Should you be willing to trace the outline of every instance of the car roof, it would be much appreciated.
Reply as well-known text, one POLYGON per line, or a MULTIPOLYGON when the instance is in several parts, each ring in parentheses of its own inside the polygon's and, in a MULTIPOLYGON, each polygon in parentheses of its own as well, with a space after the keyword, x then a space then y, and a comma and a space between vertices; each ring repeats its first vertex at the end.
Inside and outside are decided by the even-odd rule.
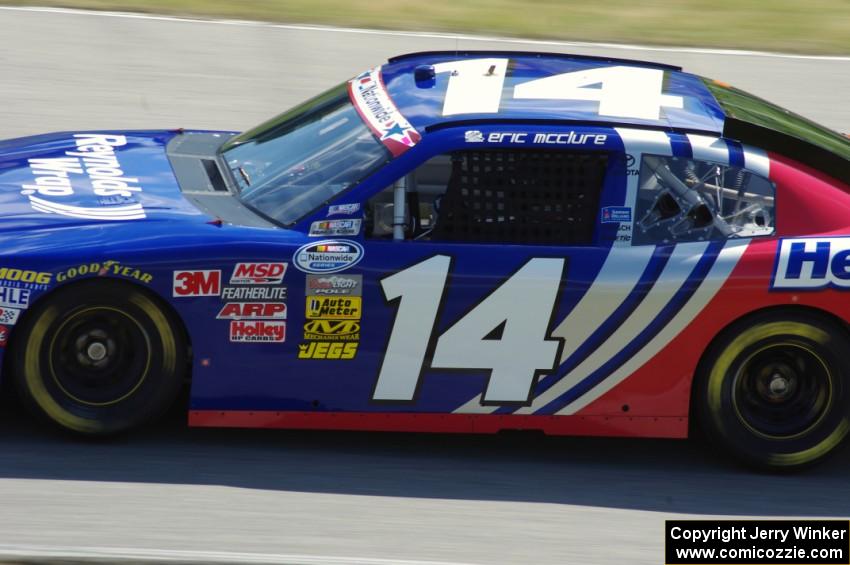
MULTIPOLYGON (((388 93, 403 116, 420 132, 460 121, 538 121, 652 127, 722 135, 725 113, 700 77, 682 71, 679 67, 643 61, 550 53, 536 53, 509 51, 442 51, 414 53, 394 57, 381 67, 381 76, 388 93), (614 73, 634 73, 633 69, 650 69, 662 80, 662 95, 681 100, 677 105, 661 105, 654 116, 620 115, 602 112, 599 100, 523 98, 516 96, 515 87, 535 80, 567 73, 576 73, 608 68, 614 73), (490 63, 508 60, 503 84, 497 112, 467 112, 445 115, 444 104, 448 93, 449 72, 443 72, 446 63, 461 62, 476 59, 492 59, 483 63, 481 75, 495 70, 490 63), (433 80, 422 80, 430 71, 433 80)), ((489 86, 474 79, 460 87, 467 91, 458 95, 474 98, 484 96, 480 89, 489 86)), ((581 85, 585 93, 601 86, 586 80, 581 85)), ((480 74, 477 69, 466 67, 457 72, 461 75, 480 74)))

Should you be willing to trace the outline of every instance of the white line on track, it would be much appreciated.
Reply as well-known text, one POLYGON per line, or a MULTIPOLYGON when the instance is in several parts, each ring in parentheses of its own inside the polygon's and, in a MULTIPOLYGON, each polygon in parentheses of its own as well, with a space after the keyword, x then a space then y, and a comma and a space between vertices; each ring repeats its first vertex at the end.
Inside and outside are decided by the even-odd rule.
POLYGON ((228 564, 235 563, 280 565, 278 564, 317 565, 473 565, 468 563, 441 561, 428 561, 358 557, 286 554, 272 554, 208 551, 166 550, 135 548, 80 547, 62 547, 15 545, 0 545, 0 558, 67 560, 82 559, 108 562, 125 561, 148 561, 155 562, 228 564))
POLYGON ((850 62, 850 56, 814 55, 746 50, 665 46, 634 45, 630 44, 527 39, 506 37, 432 32, 424 32, 385 30, 312 25, 284 24, 245 20, 208 19, 124 12, 87 10, 77 9, 29 6, 0 6, 0 11, 34 12, 147 20, 252 27, 265 27, 294 30, 330 33, 341 33, 457 40, 561 47, 598 48, 639 51, 722 55, 829 61, 850 62))

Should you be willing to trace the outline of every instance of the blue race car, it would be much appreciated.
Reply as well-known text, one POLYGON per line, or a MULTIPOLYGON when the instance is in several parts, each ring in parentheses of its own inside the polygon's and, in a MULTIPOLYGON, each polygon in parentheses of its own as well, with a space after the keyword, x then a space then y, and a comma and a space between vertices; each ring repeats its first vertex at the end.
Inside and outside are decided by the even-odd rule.
POLYGON ((739 457, 764 465, 792 466, 817 460, 838 444, 850 427, 850 365, 845 356, 850 308, 843 296, 850 216, 850 143, 841 136, 726 85, 659 64, 554 54, 455 52, 398 56, 247 132, 157 131, 57 133, 0 142, 0 336, 5 370, 30 406, 60 426, 84 434, 112 434, 136 427, 166 410, 190 381, 190 425, 467 432, 534 429, 556 434, 686 437, 692 406, 706 427, 739 457))

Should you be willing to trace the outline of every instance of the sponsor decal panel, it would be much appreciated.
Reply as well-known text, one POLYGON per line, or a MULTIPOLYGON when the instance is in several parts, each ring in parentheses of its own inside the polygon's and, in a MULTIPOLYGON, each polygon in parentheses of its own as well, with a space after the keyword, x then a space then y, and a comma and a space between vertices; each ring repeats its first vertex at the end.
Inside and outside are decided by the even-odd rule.
POLYGON ((153 275, 131 266, 123 265, 118 261, 112 260, 108 260, 103 262, 95 262, 74 266, 62 271, 56 273, 55 281, 59 283, 74 279, 78 277, 91 276, 117 276, 134 279, 147 284, 153 280, 153 275))
POLYGON ((21 310, 16 308, 10 308, 6 307, 4 308, 0 308, 0 324, 7 325, 13 325, 16 323, 21 312, 21 310))
POLYGON ((360 209, 360 203, 350 203, 348 204, 343 204, 333 205, 329 206, 327 216, 337 215, 351 215, 357 213, 360 209))
POLYGON ((340 272, 354 266, 363 258, 364 250, 360 244, 349 240, 325 240, 314 243, 310 243, 301 247, 295 252, 293 261, 296 268, 306 273, 319 274, 340 272))
POLYGON ((288 263, 271 263, 255 262, 253 263, 237 263, 233 271, 230 281, 230 285, 273 285, 281 283, 285 275, 288 263))
POLYGON ((355 342, 330 342, 315 341, 311 342, 299 344, 298 359, 334 360, 352 360, 356 355, 359 343, 355 342))
POLYGON ((373 133, 387 148, 395 156, 400 155, 415 145, 422 137, 404 117, 389 97, 382 80, 380 66, 363 73, 349 81, 349 97, 361 117, 373 133))
POLYGON ((8 327, 4 326, 5 325, 0 325, 0 348, 5 348, 7 344, 10 332, 8 327))
POLYGON ((229 319, 233 320, 252 319, 286 320, 287 315, 286 304, 277 302, 227 302, 221 309, 216 317, 219 319, 229 319))
POLYGON ((359 320, 361 317, 361 297, 342 297, 312 296, 306 298, 306 305, 305 316, 309 319, 318 319, 323 318, 341 320, 359 320))
POLYGON ((211 296, 219 296, 221 292, 221 270, 198 270, 196 271, 174 271, 173 276, 173 296, 178 297, 211 296))
POLYGON ((775 272, 771 286, 774 289, 815 289, 827 287, 850 289, 850 237, 814 238, 792 238, 780 240, 777 256, 775 272))
POLYGON ((0 307, 20 308, 24 309, 28 307, 31 295, 31 290, 26 288, 11 287, 3 285, 4 286, 0 286, 0 307))
POLYGON ((52 273, 18 269, 16 268, 0 267, 0 281, 6 281, 19 284, 13 285, 21 288, 44 289, 52 282, 53 277, 52 273))
POLYGON ((222 288, 221 297, 224 300, 237 301, 284 301, 287 297, 287 288, 276 286, 230 286, 222 288))
POLYGON ((306 282, 306 296, 331 295, 347 295, 360 296, 362 293, 362 275, 350 275, 335 274, 331 275, 307 275, 306 282))
POLYGON ((631 222, 632 214, 632 208, 625 206, 608 206, 602 208, 601 217, 601 223, 610 223, 631 222))
POLYGON ((360 322, 357 320, 333 320, 320 319, 316 320, 308 320, 304 325, 304 340, 329 341, 359 341, 360 337, 360 322))
POLYGON ((234 320, 230 322, 230 341, 241 343, 281 343, 285 342, 286 334, 286 321, 281 321, 234 320))
POLYGON ((62 157, 46 158, 32 158, 27 161, 34 181, 21 184, 21 194, 29 199, 32 208, 40 212, 71 217, 109 221, 120 221, 144 219, 146 215, 141 203, 136 200, 142 191, 139 179, 126 176, 114 149, 127 145, 127 138, 122 135, 87 133, 73 135, 76 148, 65 152, 62 157), (75 195, 82 186, 101 199, 100 206, 78 206, 61 201, 75 195))
POLYGON ((312 223, 309 233, 310 237, 347 236, 355 236, 360 233, 361 223, 361 219, 348 219, 346 220, 331 220, 317 221, 312 223))

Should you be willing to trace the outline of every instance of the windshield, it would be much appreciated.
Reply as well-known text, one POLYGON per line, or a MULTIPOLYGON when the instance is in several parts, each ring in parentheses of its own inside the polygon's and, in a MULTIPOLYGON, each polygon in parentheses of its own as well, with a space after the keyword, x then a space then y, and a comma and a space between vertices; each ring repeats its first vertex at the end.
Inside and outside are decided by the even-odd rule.
POLYGON ((773 104, 737 89, 708 79, 704 79, 705 84, 730 117, 776 131, 806 141, 850 161, 850 139, 840 134, 773 104))
POLYGON ((265 123, 230 140, 222 149, 224 159, 238 186, 243 203, 284 225, 291 224, 362 179, 391 158, 389 152, 370 132, 349 100, 346 82, 265 123))

